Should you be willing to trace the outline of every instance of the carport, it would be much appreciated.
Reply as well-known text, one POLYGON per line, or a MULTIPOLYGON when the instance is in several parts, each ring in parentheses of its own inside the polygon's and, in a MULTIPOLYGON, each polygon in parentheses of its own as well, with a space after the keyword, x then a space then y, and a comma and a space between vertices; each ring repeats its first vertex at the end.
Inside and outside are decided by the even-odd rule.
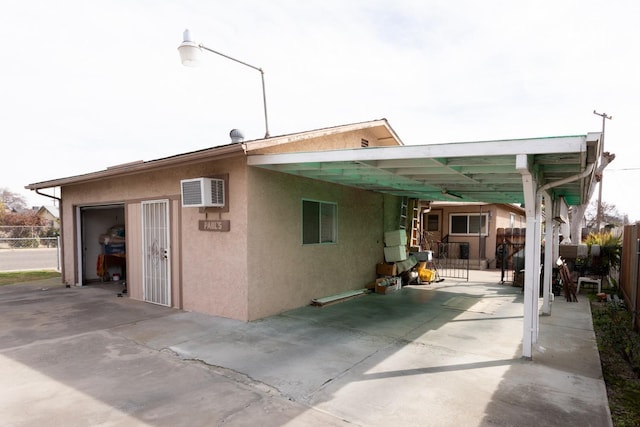
MULTIPOLYGON (((584 135, 474 142, 364 148, 326 151, 248 155, 248 165, 371 191, 424 200, 523 204, 526 210, 526 241, 530 243, 525 250, 524 315, 522 356, 528 359, 532 357, 532 349, 538 338, 538 297, 540 289, 540 259, 543 220, 545 224, 545 242, 553 242, 553 251, 545 250, 543 288, 544 294, 543 313, 551 313, 550 294, 553 255, 558 253, 558 236, 556 224, 568 206, 576 206, 579 219, 591 197, 596 181, 598 161, 601 156, 601 132, 584 135)), ((581 240, 579 224, 572 224, 572 240, 581 240)))

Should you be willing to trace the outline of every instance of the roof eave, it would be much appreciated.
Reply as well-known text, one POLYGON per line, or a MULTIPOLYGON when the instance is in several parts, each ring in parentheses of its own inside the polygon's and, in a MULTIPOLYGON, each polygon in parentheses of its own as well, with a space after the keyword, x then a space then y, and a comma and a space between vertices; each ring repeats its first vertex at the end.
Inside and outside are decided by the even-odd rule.
POLYGON ((238 143, 183 154, 149 161, 143 161, 128 163, 111 167, 101 171, 29 184, 25 188, 31 190, 36 190, 90 182, 118 176, 119 177, 132 175, 179 166, 186 165, 227 158, 245 153, 244 145, 238 143))

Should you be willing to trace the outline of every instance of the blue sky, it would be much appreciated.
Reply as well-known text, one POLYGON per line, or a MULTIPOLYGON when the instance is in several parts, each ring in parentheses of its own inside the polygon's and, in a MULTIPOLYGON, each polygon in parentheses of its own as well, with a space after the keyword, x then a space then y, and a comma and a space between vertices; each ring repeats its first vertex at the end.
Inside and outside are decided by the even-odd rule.
POLYGON ((5 151, 0 186, 25 195, 31 205, 48 204, 48 200, 22 188, 30 183, 100 170, 119 163, 157 158, 228 143, 230 129, 241 128, 248 140, 264 136, 260 79, 259 72, 210 54, 199 69, 180 66, 177 50, 184 28, 190 28, 195 38, 212 48, 264 69, 271 136, 386 117, 406 145, 582 134, 600 130, 603 122, 592 110, 614 116, 607 124, 605 149, 618 157, 605 171, 603 199, 634 219, 640 220, 640 206, 634 187, 640 180, 640 153, 634 126, 640 114, 640 63, 638 56, 640 3, 633 1, 446 1, 297 1, 291 0, 187 1, 113 0, 106 2, 82 1, 4 0, 0 16, 0 38, 3 52, 0 85, 0 135, 5 151))

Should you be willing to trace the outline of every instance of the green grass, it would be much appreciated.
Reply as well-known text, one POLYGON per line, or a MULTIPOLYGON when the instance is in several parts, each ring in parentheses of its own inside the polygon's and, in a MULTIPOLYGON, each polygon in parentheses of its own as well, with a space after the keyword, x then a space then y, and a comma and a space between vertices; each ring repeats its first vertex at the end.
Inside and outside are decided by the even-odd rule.
POLYGON ((0 286, 5 285, 26 282, 41 280, 62 276, 59 272, 55 271, 37 270, 39 271, 33 271, 11 272, 0 273, 0 286))

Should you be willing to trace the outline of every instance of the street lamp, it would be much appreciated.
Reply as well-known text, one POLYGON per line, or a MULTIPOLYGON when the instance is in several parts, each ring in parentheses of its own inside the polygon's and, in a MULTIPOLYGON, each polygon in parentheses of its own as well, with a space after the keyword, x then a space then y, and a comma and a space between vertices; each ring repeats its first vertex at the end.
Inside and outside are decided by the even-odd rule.
POLYGON ((251 68, 260 72, 261 76, 264 114, 265 128, 265 138, 270 137, 269 132, 267 114, 266 96, 264 78, 264 71, 260 68, 249 64, 219 52, 209 48, 200 43, 196 43, 191 37, 191 32, 187 28, 183 33, 183 42, 179 45, 178 49, 181 59, 182 65, 193 67, 198 65, 201 51, 205 50, 216 54, 246 66, 251 68))

